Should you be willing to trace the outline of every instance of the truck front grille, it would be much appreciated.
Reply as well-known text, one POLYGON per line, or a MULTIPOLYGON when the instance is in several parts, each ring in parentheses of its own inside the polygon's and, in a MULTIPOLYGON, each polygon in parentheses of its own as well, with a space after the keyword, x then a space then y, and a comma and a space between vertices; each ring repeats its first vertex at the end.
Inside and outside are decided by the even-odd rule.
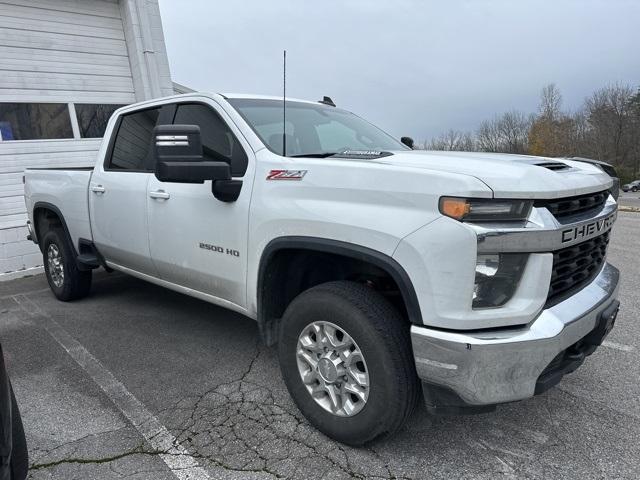
POLYGON ((605 261, 610 232, 606 233, 576 245, 553 252, 553 269, 546 307, 552 306, 564 300, 583 288, 595 278, 600 271, 605 261))
POLYGON ((602 208, 604 205, 609 194, 608 190, 600 192, 554 200, 544 200, 535 202, 535 207, 545 207, 557 218, 561 218, 602 208))

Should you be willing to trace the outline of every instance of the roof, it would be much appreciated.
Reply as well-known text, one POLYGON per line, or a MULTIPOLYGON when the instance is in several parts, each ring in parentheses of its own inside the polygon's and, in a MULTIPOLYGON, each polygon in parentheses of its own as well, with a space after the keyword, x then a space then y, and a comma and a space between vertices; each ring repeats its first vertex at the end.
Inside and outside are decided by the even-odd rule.
MULTIPOLYGON (((282 101, 284 97, 280 96, 258 95, 254 94, 232 93, 221 93, 219 94, 229 99, 256 99, 273 100, 282 101)), ((313 101, 301 99, 286 97, 287 101, 301 102, 302 103, 317 104, 319 101, 313 101)))

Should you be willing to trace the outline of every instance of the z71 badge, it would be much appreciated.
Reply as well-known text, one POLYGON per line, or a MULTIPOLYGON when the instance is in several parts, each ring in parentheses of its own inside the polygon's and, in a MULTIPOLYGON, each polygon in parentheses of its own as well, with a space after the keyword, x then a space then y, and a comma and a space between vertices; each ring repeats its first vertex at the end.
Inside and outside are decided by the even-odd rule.
POLYGON ((306 174, 308 170, 271 170, 267 176, 265 180, 301 180, 306 174))

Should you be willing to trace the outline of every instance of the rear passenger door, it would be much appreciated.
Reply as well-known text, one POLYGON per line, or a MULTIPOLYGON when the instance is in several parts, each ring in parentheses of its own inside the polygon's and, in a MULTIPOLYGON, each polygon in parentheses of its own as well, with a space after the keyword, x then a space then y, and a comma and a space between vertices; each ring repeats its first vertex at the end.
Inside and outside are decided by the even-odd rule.
POLYGON ((158 276, 150 257, 147 226, 147 185, 153 174, 153 167, 150 147, 153 128, 162 121, 170 123, 173 115, 173 110, 159 106, 124 114, 118 119, 106 153, 104 164, 96 166, 89 187, 89 200, 93 241, 107 261, 149 275, 158 276))
POLYGON ((246 268, 248 214, 252 182, 253 162, 249 162, 250 147, 237 128, 218 105, 212 103, 178 103, 173 124, 200 126, 204 159, 219 160, 225 157, 230 164, 233 178, 244 180, 239 198, 235 202, 227 203, 217 200, 212 193, 212 181, 207 181, 202 184, 194 184, 162 182, 153 176, 148 183, 149 238, 151 255, 162 279, 229 301, 244 308, 246 301, 246 268))

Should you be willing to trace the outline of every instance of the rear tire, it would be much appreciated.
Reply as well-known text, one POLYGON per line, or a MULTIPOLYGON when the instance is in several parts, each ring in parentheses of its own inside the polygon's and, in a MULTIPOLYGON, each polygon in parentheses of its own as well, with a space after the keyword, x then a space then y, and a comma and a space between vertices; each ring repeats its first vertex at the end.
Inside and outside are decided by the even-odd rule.
POLYGON ((281 371, 290 394, 305 417, 319 430, 328 436, 346 444, 357 446, 392 435, 400 429, 415 408, 419 397, 420 387, 415 369, 408 324, 385 298, 370 288, 354 282, 338 281, 320 285, 303 292, 290 303, 282 319, 278 346, 281 371), (344 357, 354 355, 363 359, 356 363, 339 360, 344 357), (357 395, 351 394, 355 387, 357 395), (346 342, 351 345, 345 349, 346 342))
POLYGON ((83 271, 79 269, 76 261, 76 257, 70 241, 64 230, 60 227, 54 227, 46 232, 42 240, 44 268, 49 285, 55 296, 62 301, 69 301, 83 298, 89 294, 92 281, 92 270, 83 271))

